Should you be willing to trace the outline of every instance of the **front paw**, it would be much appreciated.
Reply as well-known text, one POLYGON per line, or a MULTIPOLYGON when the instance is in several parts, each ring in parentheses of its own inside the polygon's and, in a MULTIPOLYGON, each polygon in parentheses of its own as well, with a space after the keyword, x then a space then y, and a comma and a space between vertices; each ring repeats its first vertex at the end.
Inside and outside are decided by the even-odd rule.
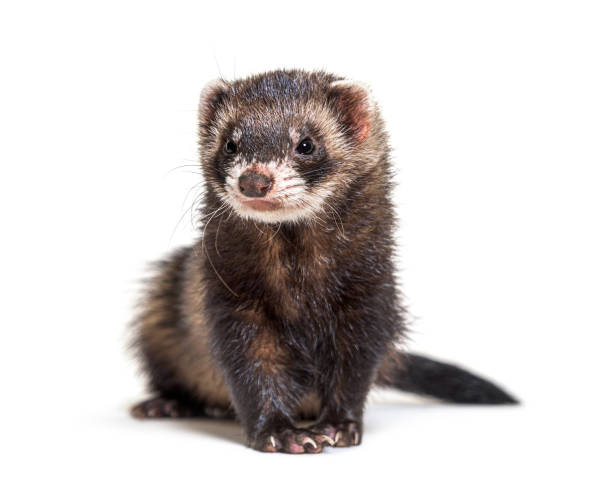
POLYGON ((263 433, 252 442, 250 446, 257 450, 265 452, 281 452, 293 454, 299 454, 308 453, 312 454, 321 453, 324 447, 328 445, 334 445, 333 439, 327 435, 307 429, 289 428, 263 433))
POLYGON ((338 447, 342 447, 355 446, 361 444, 362 434, 362 428, 360 423, 353 421, 348 421, 344 422, 322 422, 312 427, 312 430, 333 440, 333 446, 338 447))

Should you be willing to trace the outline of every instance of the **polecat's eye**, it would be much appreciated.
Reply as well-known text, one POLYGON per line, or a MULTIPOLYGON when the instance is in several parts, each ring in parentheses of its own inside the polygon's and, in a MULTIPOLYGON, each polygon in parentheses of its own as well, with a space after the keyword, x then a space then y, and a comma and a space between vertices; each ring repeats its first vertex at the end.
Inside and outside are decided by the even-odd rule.
POLYGON ((310 138, 305 138, 299 143, 295 151, 299 154, 300 154, 308 155, 313 153, 315 147, 314 144, 310 138))
POLYGON ((224 149, 227 154, 233 154, 237 152, 237 147, 236 143, 232 140, 231 139, 226 142, 224 149))

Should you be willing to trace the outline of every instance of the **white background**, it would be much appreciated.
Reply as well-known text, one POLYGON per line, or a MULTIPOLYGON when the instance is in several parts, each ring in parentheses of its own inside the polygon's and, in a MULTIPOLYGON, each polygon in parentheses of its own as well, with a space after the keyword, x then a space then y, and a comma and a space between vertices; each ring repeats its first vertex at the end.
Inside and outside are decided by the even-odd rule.
POLYGON ((574 1, 450 2, 202 2, 3 2, 0 11, 0 164, 1 264, 2 492, 307 492, 362 489, 381 492, 610 492, 610 354, 612 310, 612 18, 608 2, 574 1), (381 105, 391 134, 398 185, 400 278, 415 319, 412 346, 419 351, 459 363, 491 377, 522 398, 522 407, 464 407, 424 403, 403 397, 375 394, 367 412, 363 446, 311 456, 264 455, 245 448, 239 426, 205 421, 133 421, 126 408, 144 396, 143 382, 126 350, 127 327, 147 263, 196 237, 188 211, 198 192, 195 113, 200 86, 219 75, 229 78, 281 67, 322 68, 369 83, 381 105))

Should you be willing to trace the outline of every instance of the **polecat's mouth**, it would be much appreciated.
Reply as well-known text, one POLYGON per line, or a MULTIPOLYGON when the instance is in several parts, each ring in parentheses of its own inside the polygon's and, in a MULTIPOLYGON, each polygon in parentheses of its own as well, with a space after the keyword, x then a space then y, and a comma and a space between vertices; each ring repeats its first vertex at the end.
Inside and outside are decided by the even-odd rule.
POLYGON ((271 211, 280 209, 284 206, 278 201, 262 199, 241 199, 241 203, 246 206, 251 208, 257 211, 271 211))

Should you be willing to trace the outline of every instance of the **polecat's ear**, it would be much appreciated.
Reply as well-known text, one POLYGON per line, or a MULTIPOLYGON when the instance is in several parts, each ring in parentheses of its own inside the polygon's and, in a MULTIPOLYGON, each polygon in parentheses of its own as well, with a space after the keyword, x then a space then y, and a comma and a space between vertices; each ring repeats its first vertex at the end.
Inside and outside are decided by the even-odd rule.
POLYGON ((214 120, 218 110, 227 94, 228 86, 227 82, 222 79, 217 79, 208 83, 202 90, 200 94, 199 111, 199 119, 200 127, 205 130, 210 130, 211 124, 214 120))
POLYGON ((375 104, 374 103, 369 89, 365 84, 350 80, 340 80, 331 83, 329 91, 330 101, 333 106, 339 113, 342 126, 344 131, 352 137, 356 143, 360 143, 367 138, 370 132, 375 104))

